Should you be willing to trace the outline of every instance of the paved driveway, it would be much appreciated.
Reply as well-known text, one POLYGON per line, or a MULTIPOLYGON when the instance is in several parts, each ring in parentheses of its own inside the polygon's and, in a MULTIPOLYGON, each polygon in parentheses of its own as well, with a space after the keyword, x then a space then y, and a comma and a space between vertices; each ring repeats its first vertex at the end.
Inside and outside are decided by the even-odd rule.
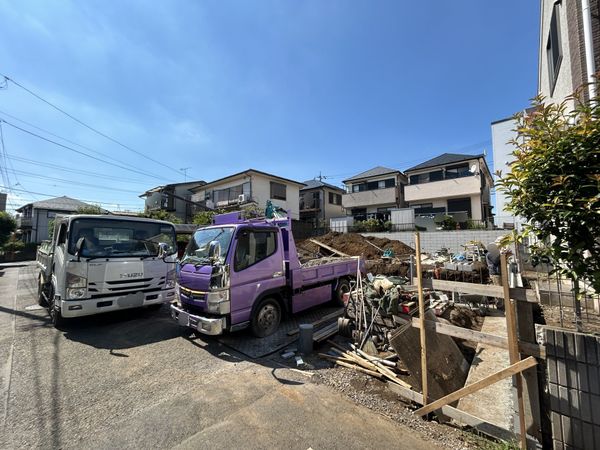
POLYGON ((134 310, 80 319, 72 323, 62 332, 50 327, 45 309, 35 309, 35 266, 0 268, 0 444, 1 448, 284 448, 288 449, 349 448, 435 448, 434 443, 424 441, 419 433, 353 403, 328 387, 310 382, 310 377, 278 366, 268 360, 248 361, 211 338, 189 340, 170 319, 166 308, 160 311, 134 310))

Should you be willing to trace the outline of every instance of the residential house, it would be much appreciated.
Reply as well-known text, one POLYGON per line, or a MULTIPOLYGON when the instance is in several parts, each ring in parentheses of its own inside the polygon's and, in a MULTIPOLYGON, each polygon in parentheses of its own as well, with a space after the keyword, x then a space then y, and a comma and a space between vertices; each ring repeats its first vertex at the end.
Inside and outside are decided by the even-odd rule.
POLYGON ((398 170, 379 166, 358 174, 343 181, 347 191, 342 196, 342 205, 355 220, 365 220, 369 218, 375 218, 386 221, 390 219, 390 210, 404 206, 404 186, 407 182, 407 177, 398 170))
POLYGON ((75 214, 79 208, 84 207, 93 206, 81 201, 65 196, 45 200, 33 202, 22 206, 15 211, 18 213, 17 220, 17 230, 21 233, 21 238, 26 244, 31 242, 38 243, 49 238, 49 225, 56 215, 75 214))
POLYGON ((342 197, 344 190, 340 188, 324 182, 320 180, 313 179, 304 182, 305 186, 300 189, 300 203, 299 212, 301 221, 310 223, 315 227, 321 227, 328 226, 330 218, 340 217, 344 215, 344 209, 342 205, 342 197))
POLYGON ((411 208, 415 209, 415 217, 421 216, 450 215, 454 216, 457 222, 465 222, 469 219, 478 222, 487 223, 492 217, 490 199, 490 189, 493 183, 484 155, 472 155, 445 153, 441 155, 410 168, 405 171, 410 183, 404 188, 405 200, 411 208))
MULTIPOLYGON (((538 72, 538 92, 546 98, 546 102, 559 103, 563 101, 577 89, 594 80, 593 76, 600 68, 600 9, 598 0, 583 1, 577 0, 541 0, 538 72), (582 5, 590 5, 585 10, 582 5)), ((584 89, 583 93, 586 100, 595 95, 595 87, 592 85, 584 89)), ((567 100, 568 109, 573 109, 575 104, 573 99, 567 100)))
POLYGON ((140 198, 145 198, 145 212, 162 210, 172 214, 184 223, 191 223, 194 210, 191 198, 193 193, 192 189, 200 187, 207 183, 204 181, 192 181, 188 182, 169 184, 153 188, 140 195, 140 198))
POLYGON ((269 199, 275 205, 290 211, 292 219, 299 219, 299 191, 305 184, 253 169, 248 170, 231 175, 222 178, 191 189, 192 195, 191 200, 200 207, 211 209, 236 209, 249 204, 253 204, 262 209, 266 208, 266 203, 269 199))

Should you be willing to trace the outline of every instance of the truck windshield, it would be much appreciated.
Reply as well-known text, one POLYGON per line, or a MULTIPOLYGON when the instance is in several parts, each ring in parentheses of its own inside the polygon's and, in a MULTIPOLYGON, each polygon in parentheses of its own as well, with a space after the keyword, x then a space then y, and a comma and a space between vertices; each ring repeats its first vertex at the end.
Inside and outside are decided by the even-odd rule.
POLYGON ((220 227, 218 228, 205 228, 197 230, 193 235, 187 247, 181 263, 204 264, 209 262, 208 258, 209 244, 213 241, 219 241, 221 248, 220 259, 225 260, 235 227, 220 227))
POLYGON ((174 253, 176 249, 175 229, 172 225, 166 224, 128 220, 122 220, 84 218, 73 220, 70 226, 68 252, 75 255, 77 242, 81 238, 85 238, 80 254, 83 257, 126 257, 130 256, 143 257, 157 256, 159 252, 159 243, 166 243, 169 247, 168 255, 174 253))

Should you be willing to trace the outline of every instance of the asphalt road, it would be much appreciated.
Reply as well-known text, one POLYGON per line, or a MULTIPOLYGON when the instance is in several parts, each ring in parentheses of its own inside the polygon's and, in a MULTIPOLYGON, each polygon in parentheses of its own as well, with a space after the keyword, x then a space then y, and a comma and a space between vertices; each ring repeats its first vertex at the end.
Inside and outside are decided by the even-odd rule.
POLYGON ((277 366, 268 360, 249 361, 211 338, 190 339, 170 318, 166 307, 159 311, 133 310, 78 319, 61 331, 54 329, 49 323, 46 310, 35 307, 35 268, 30 266, 0 268, 0 448, 259 448, 313 449, 358 448, 430 449, 436 446, 413 430, 356 404, 326 386, 312 383, 309 376, 277 366))

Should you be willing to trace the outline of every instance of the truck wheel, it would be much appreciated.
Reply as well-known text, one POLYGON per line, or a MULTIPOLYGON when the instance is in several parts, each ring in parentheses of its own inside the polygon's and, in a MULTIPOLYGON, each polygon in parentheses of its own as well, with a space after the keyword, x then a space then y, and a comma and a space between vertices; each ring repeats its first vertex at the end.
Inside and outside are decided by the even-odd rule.
POLYGON ((44 287, 43 278, 41 274, 38 277, 38 290, 37 294, 38 302, 39 305, 44 307, 48 306, 48 302, 47 302, 45 297, 44 296, 44 287))
POLYGON ((253 315, 251 323, 251 329, 254 335, 258 337, 265 337, 274 333, 278 328, 281 318, 281 307, 278 301, 273 298, 265 298, 257 306, 253 315))
POLYGON ((345 306, 343 299, 344 294, 349 293, 350 291, 350 285, 349 281, 345 278, 339 280, 337 288, 335 289, 334 296, 334 302, 340 306, 345 306))
POLYGON ((51 288, 49 293, 49 297, 48 308, 51 321, 52 325, 59 330, 63 324, 64 326, 64 319, 61 314, 60 310, 55 309, 54 290, 55 289, 51 288))

